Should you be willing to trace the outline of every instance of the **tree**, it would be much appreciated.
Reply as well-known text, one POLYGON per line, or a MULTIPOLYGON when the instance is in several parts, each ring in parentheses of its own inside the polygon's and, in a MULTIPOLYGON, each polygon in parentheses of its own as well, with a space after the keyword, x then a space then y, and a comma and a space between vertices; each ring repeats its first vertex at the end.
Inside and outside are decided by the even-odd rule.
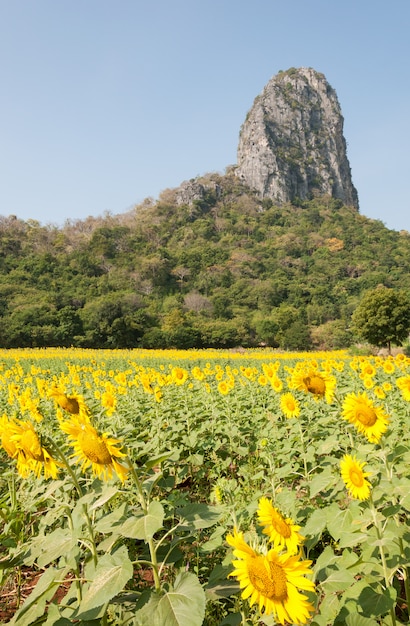
POLYGON ((407 338, 410 328, 410 300, 409 293, 402 289, 394 289, 381 286, 367 292, 354 312, 352 316, 353 329, 361 338, 378 347, 387 346, 390 352, 392 343, 399 345, 407 338))

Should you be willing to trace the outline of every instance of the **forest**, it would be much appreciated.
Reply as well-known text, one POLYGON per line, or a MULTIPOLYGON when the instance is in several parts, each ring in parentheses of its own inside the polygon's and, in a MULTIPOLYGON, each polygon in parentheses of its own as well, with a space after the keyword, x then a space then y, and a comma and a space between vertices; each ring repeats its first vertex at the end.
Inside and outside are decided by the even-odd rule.
POLYGON ((32 347, 149 348, 253 347, 268 346, 291 350, 347 348, 357 340, 351 327, 351 316, 364 294, 379 285, 410 290, 410 233, 389 230, 381 221, 370 219, 328 195, 278 206, 269 199, 261 199, 228 170, 225 174, 211 173, 194 180, 205 190, 199 199, 183 204, 178 199, 178 189, 165 189, 157 200, 147 199, 126 213, 66 222, 63 226, 43 225, 34 220, 22 221, 13 216, 0 218, 0 348, 32 347))

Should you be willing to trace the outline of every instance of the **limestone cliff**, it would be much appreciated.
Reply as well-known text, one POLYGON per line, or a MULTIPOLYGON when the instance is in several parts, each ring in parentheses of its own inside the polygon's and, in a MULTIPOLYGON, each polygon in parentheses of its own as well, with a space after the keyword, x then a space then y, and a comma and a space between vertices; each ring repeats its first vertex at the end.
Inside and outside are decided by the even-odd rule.
POLYGON ((268 197, 279 203, 328 194, 358 209, 358 193, 352 182, 350 167, 346 152, 346 143, 343 133, 343 118, 335 90, 329 84, 324 75, 310 68, 292 68, 273 77, 255 100, 241 129, 238 150, 238 163, 236 174, 240 179, 259 193, 261 197, 268 197))

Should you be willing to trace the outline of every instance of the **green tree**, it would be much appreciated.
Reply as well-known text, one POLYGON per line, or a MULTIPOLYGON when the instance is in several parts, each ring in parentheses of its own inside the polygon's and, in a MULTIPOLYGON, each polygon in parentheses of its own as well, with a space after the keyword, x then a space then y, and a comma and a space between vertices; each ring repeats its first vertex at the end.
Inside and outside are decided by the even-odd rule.
POLYGON ((353 329, 359 337, 378 347, 387 346, 390 352, 392 343, 400 346, 408 336, 410 328, 410 299, 409 294, 406 290, 389 288, 380 286, 375 289, 368 291, 364 296, 352 316, 353 329))

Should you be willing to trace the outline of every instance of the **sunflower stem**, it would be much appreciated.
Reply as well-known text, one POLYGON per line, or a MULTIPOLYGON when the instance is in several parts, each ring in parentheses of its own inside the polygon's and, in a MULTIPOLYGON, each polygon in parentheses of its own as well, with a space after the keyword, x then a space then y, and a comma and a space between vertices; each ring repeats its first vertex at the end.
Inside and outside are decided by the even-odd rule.
POLYGON ((91 541, 91 551, 93 559, 94 564, 97 565, 98 561, 97 547, 96 544, 94 531, 91 520, 89 514, 87 505, 83 503, 82 508, 86 519, 86 523, 89 534, 91 541))
MULTIPOLYGON (((369 502, 369 507, 372 514, 373 521, 378 541, 379 549, 383 570, 384 577, 385 581, 386 589, 391 587, 389 578, 387 565, 386 558, 382 542, 383 535, 377 515, 377 511, 373 502, 372 497, 370 493, 369 502)), ((396 620, 394 607, 390 609, 390 615, 392 623, 392 626, 396 626, 396 620)))
POLYGON ((53 440, 52 444, 57 453, 59 457, 62 461, 66 469, 69 474, 75 488, 80 498, 84 495, 84 493, 75 473, 69 463, 67 458, 65 454, 58 444, 57 445, 53 440))
MULTIPOLYGON (((53 443, 58 455, 62 461, 68 472, 76 490, 80 498, 84 495, 83 489, 82 488, 75 473, 70 465, 66 456, 62 449, 54 441, 53 443)), ((82 508, 86 521, 87 528, 91 542, 90 549, 92 556, 94 564, 97 565, 98 561, 97 550, 94 531, 91 520, 89 514, 88 507, 83 503, 82 508)))
MULTIPOLYGON (((127 462, 130 469, 131 475, 136 486, 139 498, 140 503, 144 513, 144 515, 148 515, 148 505, 143 489, 141 481, 130 458, 127 455, 127 462)), ((149 548, 152 566, 151 568, 153 573, 155 591, 158 592, 161 590, 161 584, 159 576, 159 570, 157 557, 155 544, 151 537, 147 542, 149 548)))
POLYGON ((297 420, 298 422, 300 436, 301 442, 302 451, 304 467, 304 473, 306 482, 310 481, 309 480, 309 475, 307 465, 305 443, 304 439, 302 426, 300 420, 297 420))
POLYGON ((138 498, 144 513, 144 514, 148 514, 148 507, 146 499, 143 491, 142 484, 136 471, 131 459, 127 456, 126 460, 130 469, 131 475, 136 486, 138 494, 138 498))
MULTIPOLYGON (((80 603, 82 599, 81 571, 80 573, 79 563, 76 560, 76 565, 75 569, 76 577, 75 581, 77 593, 77 599, 78 603, 80 603)), ((68 506, 66 507, 67 511, 67 514, 68 524, 71 531, 74 531, 74 526, 71 514, 71 512, 68 506)))

